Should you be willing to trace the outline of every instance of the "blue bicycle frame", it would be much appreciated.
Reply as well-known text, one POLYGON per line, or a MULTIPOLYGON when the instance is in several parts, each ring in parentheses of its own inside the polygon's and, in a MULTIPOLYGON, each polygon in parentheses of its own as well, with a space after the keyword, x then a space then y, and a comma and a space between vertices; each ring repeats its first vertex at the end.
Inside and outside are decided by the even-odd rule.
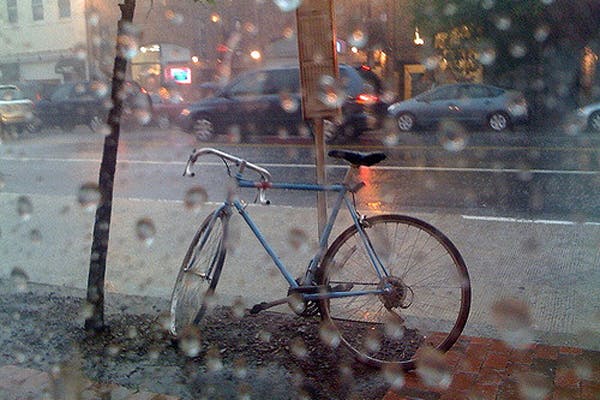
MULTIPOLYGON (((246 206, 238 199, 226 200, 213 214, 215 219, 222 211, 229 212, 232 207, 237 210, 275 264, 292 289, 297 289, 303 287, 312 287, 313 276, 327 248, 327 244, 343 201, 344 202, 364 244, 375 271, 380 279, 389 275, 385 267, 373 249, 370 241, 363 228, 361 219, 347 195, 350 190, 347 183, 350 172, 349 170, 343 184, 326 185, 314 184, 270 183, 263 188, 274 189, 284 189, 300 191, 327 192, 336 192, 337 196, 330 215, 322 233, 319 244, 319 250, 311 260, 302 283, 298 283, 290 273, 267 241, 254 221, 246 210, 246 206)), ((378 290, 344 291, 337 291, 322 293, 300 293, 305 300, 318 300, 328 298, 338 298, 385 293, 383 288, 378 290)), ((235 177, 239 188, 261 188, 262 183, 246 179, 238 172, 235 177)))

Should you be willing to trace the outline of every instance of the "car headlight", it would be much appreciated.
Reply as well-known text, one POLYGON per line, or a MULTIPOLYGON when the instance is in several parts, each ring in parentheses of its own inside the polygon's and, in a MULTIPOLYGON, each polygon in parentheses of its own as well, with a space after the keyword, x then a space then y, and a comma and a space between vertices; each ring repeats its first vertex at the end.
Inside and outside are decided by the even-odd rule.
POLYGON ((181 116, 186 116, 190 115, 190 110, 188 108, 184 108, 180 113, 181 116))

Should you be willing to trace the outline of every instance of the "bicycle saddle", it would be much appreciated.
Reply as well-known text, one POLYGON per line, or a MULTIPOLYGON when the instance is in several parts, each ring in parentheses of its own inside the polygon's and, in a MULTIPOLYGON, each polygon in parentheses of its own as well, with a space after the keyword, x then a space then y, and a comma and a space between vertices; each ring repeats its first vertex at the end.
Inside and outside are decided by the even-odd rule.
POLYGON ((328 152, 329 157, 343 159, 347 161, 353 165, 370 166, 374 165, 384 160, 386 157, 385 153, 379 152, 365 153, 346 150, 332 150, 328 152))

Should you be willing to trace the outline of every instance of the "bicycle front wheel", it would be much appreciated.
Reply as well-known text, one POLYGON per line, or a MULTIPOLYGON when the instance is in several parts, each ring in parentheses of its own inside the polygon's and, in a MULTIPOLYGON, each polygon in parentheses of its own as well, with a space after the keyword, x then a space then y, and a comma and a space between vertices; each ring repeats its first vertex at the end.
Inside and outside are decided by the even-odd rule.
POLYGON ((366 241, 383 266, 383 274, 377 274, 357 226, 351 226, 339 235, 329 248, 319 268, 317 275, 318 283, 335 292, 373 291, 379 289, 386 289, 384 293, 325 299, 319 302, 322 319, 332 324, 339 334, 342 342, 364 362, 379 366, 395 364, 409 370, 415 367, 416 351, 427 344, 445 353, 456 342, 466 323, 470 307, 471 291, 469 276, 464 260, 452 242, 436 228, 419 219, 400 215, 381 215, 365 219, 362 223, 366 241))
POLYGON ((206 218, 194 237, 185 256, 178 274, 171 298, 170 315, 170 332, 177 337, 187 326, 199 323, 211 302, 222 270, 226 254, 225 241, 228 218, 224 211, 217 211, 206 218))

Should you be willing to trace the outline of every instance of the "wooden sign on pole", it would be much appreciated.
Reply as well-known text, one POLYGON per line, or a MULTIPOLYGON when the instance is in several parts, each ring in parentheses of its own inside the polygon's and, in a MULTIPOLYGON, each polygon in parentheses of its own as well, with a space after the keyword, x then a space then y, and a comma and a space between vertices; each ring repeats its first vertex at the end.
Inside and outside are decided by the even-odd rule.
MULTIPOLYGON (((333 0, 304 0, 296 11, 297 21, 299 62, 302 91, 302 107, 304 119, 312 121, 315 142, 316 164, 316 178, 318 184, 325 184, 325 144, 323 128, 323 118, 334 118, 339 113, 339 109, 334 109, 320 101, 320 81, 324 75, 338 78, 338 70, 335 46, 335 38, 333 6, 333 0)), ((324 192, 317 192, 318 230, 321 237, 327 218, 327 212, 326 197, 324 192)))

